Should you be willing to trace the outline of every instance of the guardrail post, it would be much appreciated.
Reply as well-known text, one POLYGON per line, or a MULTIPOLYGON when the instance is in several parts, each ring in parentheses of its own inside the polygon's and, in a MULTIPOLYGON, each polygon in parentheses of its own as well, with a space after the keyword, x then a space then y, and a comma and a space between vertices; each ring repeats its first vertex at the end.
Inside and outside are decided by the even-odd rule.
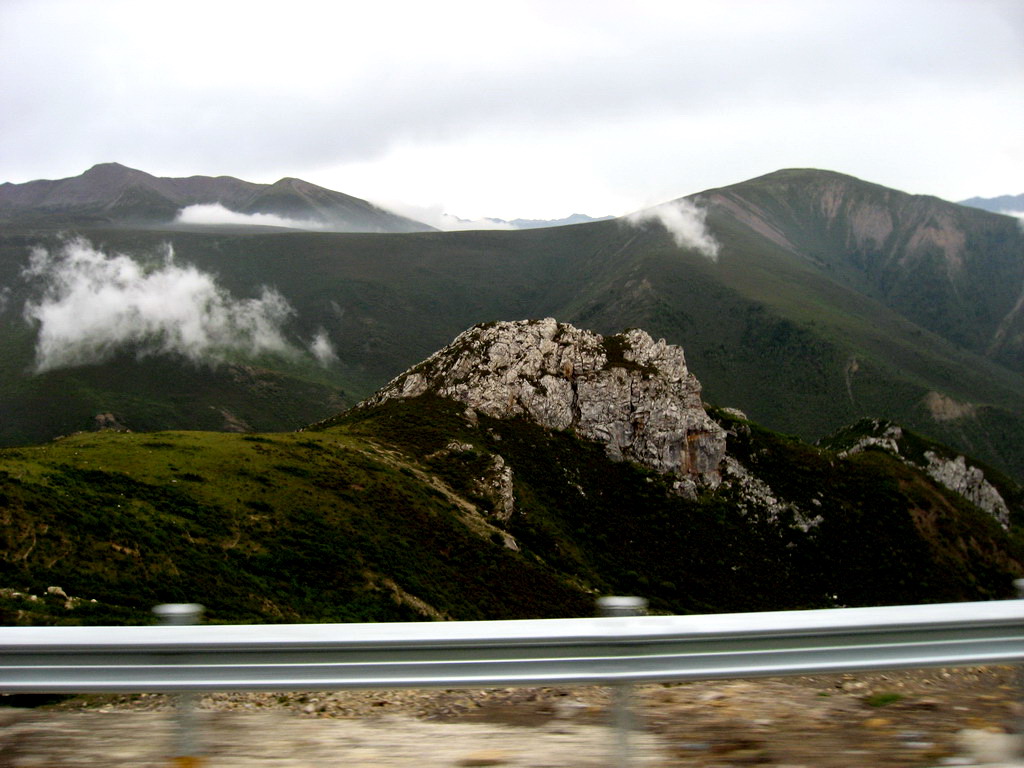
MULTIPOLYGON (((1017 693, 1018 697, 1024 697, 1024 665, 1018 663, 1016 667, 1016 680, 1018 688, 1017 693)), ((1018 711, 1013 729, 1020 739, 1024 739, 1024 713, 1018 711)), ((1024 599, 1024 578, 1013 581, 1018 599, 1024 599)), ((1024 745, 1019 745, 1017 751, 1017 758, 1024 757, 1024 745)))
MULTIPOLYGON (((633 726, 632 703, 632 686, 628 683, 614 683, 611 687, 612 700, 611 709, 611 721, 615 738, 615 758, 614 765, 618 768, 629 768, 630 758, 629 737, 633 726)), ((609 596, 597 599, 599 614, 606 617, 620 617, 641 615, 646 611, 647 599, 631 596, 609 596)))
MULTIPOLYGON (((202 763, 197 735, 198 730, 196 714, 198 695, 194 692, 185 692, 177 695, 176 708, 176 720, 174 744, 174 753, 171 764, 177 768, 198 768, 202 763)), ((198 623, 204 609, 202 605, 189 603, 185 604, 163 604, 153 607, 153 613, 159 618, 162 625, 189 625, 198 623)))

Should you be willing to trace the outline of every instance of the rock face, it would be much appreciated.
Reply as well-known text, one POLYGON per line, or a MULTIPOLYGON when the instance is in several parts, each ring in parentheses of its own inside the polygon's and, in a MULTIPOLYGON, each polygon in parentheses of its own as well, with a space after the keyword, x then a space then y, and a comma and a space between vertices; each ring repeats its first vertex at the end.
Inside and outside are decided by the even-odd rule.
POLYGON ((967 464, 964 455, 959 455, 952 459, 940 456, 930 450, 924 454, 929 466, 924 469, 934 481, 959 494, 995 518, 1005 530, 1009 527, 1009 510, 1003 498, 996 488, 989 483, 981 469, 967 464))
POLYGON ((901 443, 904 439, 904 431, 900 426, 877 420, 865 420, 871 433, 861 437, 839 455, 848 455, 872 448, 884 450, 910 465, 922 470, 938 483, 969 501, 993 517, 1004 530, 1009 528, 1010 511, 1001 494, 986 478, 984 472, 979 467, 971 465, 963 455, 947 456, 933 450, 924 450, 923 461, 914 459, 901 449, 901 443))
POLYGON ((635 329, 608 338, 549 318, 535 321, 503 322, 473 327, 426 360, 395 379, 363 405, 377 404, 392 398, 413 397, 429 392, 459 401, 475 411, 496 418, 524 417, 548 428, 575 431, 578 435, 604 444, 611 459, 633 461, 661 472, 678 475, 681 489, 698 483, 717 485, 726 444, 725 432, 703 410, 700 384, 687 368, 683 350, 635 329))

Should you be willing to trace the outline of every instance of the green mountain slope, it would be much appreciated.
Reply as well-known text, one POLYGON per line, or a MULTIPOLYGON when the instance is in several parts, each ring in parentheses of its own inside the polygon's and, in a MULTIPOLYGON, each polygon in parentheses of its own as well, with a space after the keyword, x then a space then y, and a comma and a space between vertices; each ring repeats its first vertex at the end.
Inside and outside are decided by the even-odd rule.
POLYGON ((77 434, 42 447, 0 449, 0 502, 5 522, 0 553, 0 616, 4 623, 149 621, 148 608, 161 601, 201 601, 212 621, 336 621, 569 616, 590 614, 597 593, 645 594, 658 611, 723 611, 919 602, 1005 596, 1024 562, 1021 546, 988 516, 890 455, 871 451, 845 458, 719 414, 729 433, 729 452, 772 493, 773 503, 756 501, 728 483, 691 501, 671 492, 669 480, 632 464, 610 462, 601 446, 519 420, 467 419, 461 406, 429 395, 345 413, 311 432, 252 435, 193 432, 77 434), (515 513, 500 518, 488 472, 499 454, 514 477, 515 513))
POLYGON ((1019 371, 1024 370, 1024 304, 1024 235, 1014 218, 1007 216, 979 216, 975 210, 927 196, 910 195, 835 173, 789 169, 719 190, 712 190, 699 196, 716 214, 776 235, 772 239, 831 279, 876 299, 907 319, 955 343, 1019 371))
MULTIPOLYGON (((477 322, 550 316, 605 333, 638 326, 683 347, 709 402, 738 407, 771 428, 813 440, 863 416, 890 418, 1024 479, 1024 386, 1020 297, 1024 283, 1024 237, 1012 219, 927 198, 915 197, 823 171, 786 171, 693 197, 707 209, 707 227, 721 245, 717 261, 678 245, 660 225, 608 221, 542 230, 382 235, 307 233, 236 233, 127 228, 78 230, 100 249, 154 259, 171 242, 178 262, 197 266, 237 297, 257 296, 265 284, 277 289, 294 310, 282 332, 299 349, 322 330, 337 356, 323 367, 309 357, 232 361, 274 372, 282 398, 247 407, 244 421, 255 430, 280 429, 279 404, 290 396, 308 421, 333 413, 332 398, 360 399, 477 322)), ((90 425, 98 413, 115 412, 129 428, 217 426, 197 419, 190 398, 232 410, 232 398, 252 398, 222 371, 183 366, 174 374, 135 377, 130 350, 116 360, 62 374, 103 379, 88 399, 70 386, 59 408, 45 377, 32 376, 34 332, 22 319, 22 307, 31 294, 21 272, 35 243, 58 248, 55 232, 11 224, 0 235, 0 321, 8 354, 0 361, 0 397, 29 422, 36 413, 41 427, 32 433, 0 427, 0 443, 40 440, 90 425), (139 417, 131 401, 163 404, 165 421, 139 417), (203 401, 203 376, 222 393, 203 401)))

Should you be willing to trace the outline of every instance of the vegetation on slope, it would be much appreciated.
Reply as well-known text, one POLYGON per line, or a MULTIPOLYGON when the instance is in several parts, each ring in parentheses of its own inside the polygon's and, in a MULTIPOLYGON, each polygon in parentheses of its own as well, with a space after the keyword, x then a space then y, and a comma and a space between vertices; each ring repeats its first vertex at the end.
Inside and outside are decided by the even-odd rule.
POLYGON ((671 492, 667 479, 629 463, 611 463, 598 445, 519 420, 470 419, 456 403, 425 396, 350 411, 304 432, 254 435, 190 432, 78 434, 42 446, 0 450, 0 508, 4 517, 0 562, 0 618, 5 623, 147 621, 152 604, 168 601, 201 602, 212 621, 335 621, 503 618, 588 615, 597 594, 630 593, 646 596, 658 612, 711 612, 938 601, 1006 596, 1024 561, 1024 552, 993 520, 890 456, 863 453, 848 459, 718 413, 730 433, 729 450, 785 504, 756 503, 733 482, 691 501, 671 492), (515 513, 502 521, 493 488, 485 481, 496 454, 513 470, 515 513), (70 599, 46 591, 57 585, 70 599))
MULTIPOLYGON (((69 619, 145 619, 152 604, 168 601, 203 602, 212 621, 332 621, 395 620, 431 617, 490 618, 588 612, 589 602, 542 566, 473 533, 460 519, 460 509, 441 486, 422 478, 418 470, 372 442, 336 432, 265 435, 186 433, 127 434, 110 432, 76 435, 42 447, 3 450, 0 505, 5 518, 1 581, 6 587, 37 596, 56 584, 72 597, 98 601, 59 615, 69 619)), ((8 608, 4 620, 20 618, 8 608)))
POLYGON ((207 407, 249 400, 243 421, 256 431, 286 428, 336 412, 337 397, 358 401, 477 322, 550 316, 607 334, 637 326, 682 347, 710 402, 741 408, 759 423, 812 441, 863 416, 889 418, 985 460, 1020 481, 1024 478, 1024 392, 1019 342, 1024 314, 1011 311, 1024 281, 1021 234, 1006 217, 906 195, 825 171, 785 171, 699 196, 721 249, 716 262, 681 247, 656 223, 637 228, 615 220, 544 230, 379 235, 312 233, 245 233, 97 228, 82 230, 97 247, 134 254, 151 253, 170 241, 180 262, 196 265, 237 297, 258 295, 261 284, 276 287, 296 311, 284 330, 300 346, 323 329, 339 357, 324 368, 298 370, 283 359, 262 364, 273 372, 283 398, 260 399, 221 373, 179 367, 177 375, 138 375, 127 354, 117 361, 61 374, 72 383, 56 409, 58 382, 30 376, 33 336, 21 317, 20 269, 32 244, 54 242, 55 233, 11 225, 0 237, 0 285, 8 290, 0 304, 0 396, 18 418, 0 417, 0 445, 27 442, 88 427, 97 413, 122 411, 122 421, 135 429, 224 427, 187 406, 194 398, 207 407), (739 217, 713 200, 725 195, 752 206, 760 220, 739 217), (953 415, 929 407, 936 397, 960 405, 953 415), (961 262, 949 261, 945 242, 958 243, 962 233, 961 262), (297 416, 285 425, 278 416, 289 395, 297 416), (894 222, 891 234, 868 224, 887 216, 894 222), (201 388, 219 390, 204 401, 201 388))

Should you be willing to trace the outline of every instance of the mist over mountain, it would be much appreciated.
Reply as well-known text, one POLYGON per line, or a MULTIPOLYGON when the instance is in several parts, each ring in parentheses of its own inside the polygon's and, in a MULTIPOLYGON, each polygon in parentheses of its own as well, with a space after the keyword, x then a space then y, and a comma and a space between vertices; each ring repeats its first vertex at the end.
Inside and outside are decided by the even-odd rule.
MULTIPOLYGON (((129 224, 41 227, 31 210, 8 219, 0 238, 0 391, 8 407, 0 417, 0 441, 21 444, 94 427, 105 413, 129 429, 190 428, 272 429, 298 427, 363 398, 477 322, 548 316, 605 334, 636 326, 683 348, 709 402, 740 408, 759 424, 814 440, 862 417, 890 419, 1022 478, 1024 469, 1024 235, 1014 219, 924 196, 913 196, 829 171, 790 169, 668 203, 632 217, 544 229, 374 234, 129 224), (192 313, 200 325, 183 334, 186 318, 142 297, 161 279, 183 278, 196 275, 183 297, 220 296, 217 313, 192 313), (281 312, 265 314, 284 349, 249 345, 219 334, 239 307, 271 309, 266 296, 279 296, 281 312), (95 312, 96 322, 53 334, 52 317, 35 308, 71 308, 79 297, 94 296, 125 309, 95 312), (98 279, 86 282, 82 264, 67 272, 69 236, 85 244, 98 279), (39 369, 46 342, 64 343, 64 366, 39 369), (191 358, 174 339, 221 339, 191 358), (138 333, 117 335, 132 314, 146 319, 138 333), (32 272, 31 261, 42 248, 51 269, 32 272), (123 258, 141 265, 131 280, 123 258)), ((281 206, 275 216, 297 216, 301 212, 281 206)))
POLYGON ((509 225, 515 229, 529 229, 573 225, 607 220, 615 217, 608 216, 594 217, 580 213, 574 213, 567 217, 556 219, 530 219, 518 218, 509 220, 490 218, 489 221, 509 225))
POLYGON ((226 176, 214 177, 161 178, 115 163, 104 163, 92 167, 80 176, 58 180, 38 180, 20 184, 0 183, 0 221, 28 220, 59 225, 150 224, 185 224, 247 226, 268 226, 329 231, 384 232, 430 231, 431 227, 384 210, 365 201, 293 178, 284 178, 271 185, 257 184, 226 176))
MULTIPOLYGON (((1024 570, 1024 234, 1014 218, 885 188, 834 172, 792 169, 671 201, 620 219, 549 228, 454 232, 342 233, 238 225, 95 223, 56 226, 46 205, 8 220, 0 235, 0 444, 0 498, 6 517, 0 549, 0 622, 13 623, 144 621, 156 601, 199 601, 222 621, 329 621, 506 618, 589 614, 594 593, 640 593, 662 612, 780 609, 1003 597, 1024 570)), ((280 204, 262 215, 295 221, 307 209, 280 204)))

